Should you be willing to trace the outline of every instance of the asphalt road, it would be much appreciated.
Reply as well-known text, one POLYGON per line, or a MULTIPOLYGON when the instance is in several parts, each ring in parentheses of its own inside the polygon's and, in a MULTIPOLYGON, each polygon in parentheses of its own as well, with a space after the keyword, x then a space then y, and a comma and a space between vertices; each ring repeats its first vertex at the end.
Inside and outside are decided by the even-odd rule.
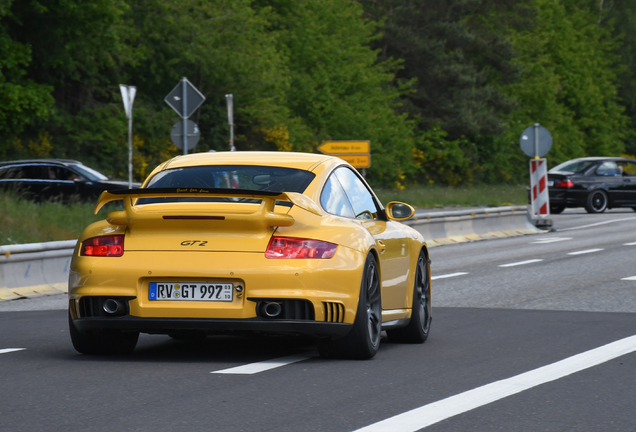
POLYGON ((319 359, 309 339, 213 337, 197 343, 172 340, 163 336, 142 335, 137 349, 131 356, 118 358, 81 356, 73 350, 68 335, 64 296, 0 303, 0 425, 0 431, 352 431, 363 429, 369 431, 548 431, 636 431, 636 339, 636 216, 636 212, 618 210, 595 216, 575 209, 553 217, 556 232, 432 248, 434 317, 431 337, 423 346, 383 343, 377 356, 371 361, 339 361, 319 359))

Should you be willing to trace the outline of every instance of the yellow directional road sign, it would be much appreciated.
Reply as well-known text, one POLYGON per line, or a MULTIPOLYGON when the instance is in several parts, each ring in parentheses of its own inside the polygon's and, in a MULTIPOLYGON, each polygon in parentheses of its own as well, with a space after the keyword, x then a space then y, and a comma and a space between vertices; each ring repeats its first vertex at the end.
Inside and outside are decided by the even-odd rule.
POLYGON ((343 155, 332 155, 342 159, 346 161, 354 167, 357 168, 369 168, 371 165, 371 159, 370 154, 347 154, 343 155))
POLYGON ((317 147, 317 149, 325 154, 336 156, 346 161, 356 168, 369 168, 371 164, 370 149, 370 141, 328 141, 317 147))
POLYGON ((340 154, 359 154, 370 153, 370 141, 328 141, 317 147, 320 152, 327 154, 331 154, 335 155, 340 154))

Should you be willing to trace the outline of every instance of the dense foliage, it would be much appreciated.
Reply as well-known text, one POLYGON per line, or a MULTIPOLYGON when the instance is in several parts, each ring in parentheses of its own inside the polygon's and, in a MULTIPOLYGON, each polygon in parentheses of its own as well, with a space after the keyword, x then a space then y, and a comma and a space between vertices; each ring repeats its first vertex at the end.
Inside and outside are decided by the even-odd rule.
POLYGON ((377 185, 403 187, 414 181, 455 185, 475 182, 526 182, 527 158, 518 147, 519 134, 536 121, 549 128, 555 140, 548 158, 552 165, 576 156, 636 154, 636 91, 634 71, 636 50, 636 7, 624 0, 211 0, 0 0, 0 160, 28 157, 62 157, 79 159, 117 177, 127 177, 127 125, 118 84, 138 87, 133 111, 135 180, 142 180, 156 164, 180 152, 168 139, 172 125, 180 119, 163 99, 185 76, 207 97, 205 102, 192 118, 202 131, 196 151, 227 150, 229 137, 225 95, 234 94, 235 145, 240 150, 314 151, 324 140, 371 140, 372 166, 367 175, 377 185))

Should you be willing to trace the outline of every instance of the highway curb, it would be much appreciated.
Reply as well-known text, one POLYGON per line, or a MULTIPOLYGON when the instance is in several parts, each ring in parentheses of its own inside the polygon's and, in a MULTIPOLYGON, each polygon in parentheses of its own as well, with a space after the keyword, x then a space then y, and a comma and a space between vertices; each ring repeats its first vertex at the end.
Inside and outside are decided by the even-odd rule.
MULTIPOLYGON (((42 243, 0 246, 0 302, 22 298, 63 293, 68 292, 68 276, 70 263, 77 240, 42 243)), ((413 218, 404 223, 420 231, 426 240, 429 247, 497 238, 541 233, 546 232, 536 228, 532 222, 525 206, 509 206, 504 207, 425 212, 418 210, 413 218)))

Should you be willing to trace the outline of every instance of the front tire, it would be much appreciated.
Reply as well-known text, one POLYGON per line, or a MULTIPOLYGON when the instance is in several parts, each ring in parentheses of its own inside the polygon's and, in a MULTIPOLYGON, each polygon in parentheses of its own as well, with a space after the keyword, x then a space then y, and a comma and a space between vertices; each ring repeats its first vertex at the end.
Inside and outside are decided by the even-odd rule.
POLYGON ((432 318, 431 289, 426 255, 421 251, 417 263, 413 294, 411 318, 407 326, 392 330, 387 330, 387 334, 390 340, 394 342, 407 343, 422 343, 426 341, 429 335, 432 318))
POLYGON ((379 348, 380 343, 382 319, 380 283, 377 261, 371 253, 366 260, 361 283, 358 306, 355 319, 351 331, 345 336, 337 340, 327 339, 319 340, 317 346, 320 355, 325 358, 332 358, 366 360, 375 356, 379 348))
POLYGON ((71 340, 74 347, 79 353, 89 355, 124 355, 129 354, 135 349, 139 336, 139 332, 116 332, 106 335, 94 335, 81 333, 74 325, 69 312, 68 318, 71 340))
POLYGON ((608 197, 606 192, 600 189, 591 192, 588 196, 585 208, 588 213, 600 213, 604 212, 607 208, 608 204, 608 197))

